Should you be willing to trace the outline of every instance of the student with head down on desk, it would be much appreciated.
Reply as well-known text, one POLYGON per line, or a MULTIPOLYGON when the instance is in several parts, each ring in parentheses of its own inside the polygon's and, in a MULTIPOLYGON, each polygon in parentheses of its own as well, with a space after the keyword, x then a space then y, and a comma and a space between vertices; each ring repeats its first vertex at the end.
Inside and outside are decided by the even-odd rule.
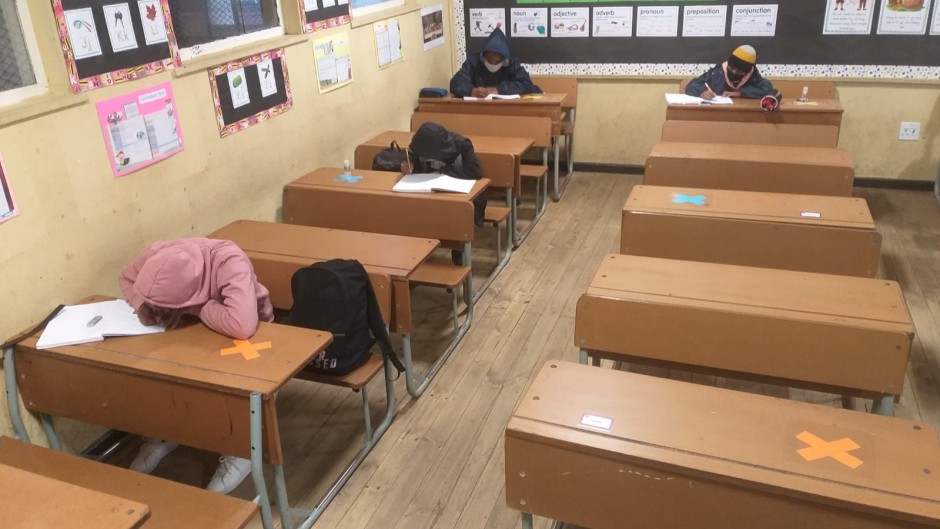
MULTIPOLYGON (((169 329, 177 326, 185 315, 196 317, 209 329, 236 339, 249 339, 257 330, 259 321, 273 322, 273 309, 267 288, 259 283, 249 260, 242 250, 231 241, 190 238, 155 242, 143 250, 120 274, 119 283, 124 296, 144 324, 158 324, 169 329)), ((251 460, 224 455, 207 489, 222 493, 232 492, 251 472, 251 460)), ((150 438, 142 447, 130 466, 132 470, 151 473, 163 458, 177 447, 176 443, 150 438)))

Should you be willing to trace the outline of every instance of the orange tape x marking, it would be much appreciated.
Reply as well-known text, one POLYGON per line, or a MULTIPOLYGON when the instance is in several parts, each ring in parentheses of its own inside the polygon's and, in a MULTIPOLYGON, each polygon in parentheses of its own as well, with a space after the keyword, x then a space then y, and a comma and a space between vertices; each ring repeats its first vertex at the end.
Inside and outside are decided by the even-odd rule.
POLYGON ((806 431, 803 431, 795 437, 810 446, 798 450, 799 454, 808 461, 812 461, 826 457, 830 457, 850 468, 854 469, 863 464, 863 461, 848 453, 861 447, 850 438, 845 438, 829 442, 822 439, 806 431))
POLYGON ((268 349, 272 347, 271 342, 270 341, 253 344, 246 340, 233 340, 235 347, 225 348, 220 351, 221 356, 224 356, 238 354, 242 354, 245 360, 252 360, 260 357, 259 350, 268 349))

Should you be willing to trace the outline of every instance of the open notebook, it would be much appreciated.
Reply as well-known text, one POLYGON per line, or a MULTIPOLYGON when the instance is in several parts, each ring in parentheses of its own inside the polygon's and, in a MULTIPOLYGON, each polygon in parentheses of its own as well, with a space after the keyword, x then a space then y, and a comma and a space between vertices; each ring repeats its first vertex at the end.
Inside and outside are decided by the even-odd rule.
POLYGON ((465 100, 507 100, 522 99, 522 96, 517 94, 509 95, 494 94, 490 94, 483 98, 476 97, 470 96, 466 96, 462 98, 465 100))
POLYGON ((729 97, 715 95, 714 99, 708 100, 695 96, 684 94, 665 93, 665 97, 667 104, 696 105, 704 104, 725 105, 733 105, 733 100, 729 97))
POLYGON ((67 306, 62 309, 57 316, 48 323, 37 343, 37 349, 43 349, 101 341, 107 336, 127 336, 149 334, 164 332, 164 328, 156 325, 146 326, 140 322, 132 307, 124 300, 119 299, 104 302, 67 306))
POLYGON ((472 189, 475 181, 459 179, 437 173, 414 173, 416 174, 404 175, 399 181, 391 190, 396 192, 415 193, 447 192, 458 193, 469 193, 472 189))

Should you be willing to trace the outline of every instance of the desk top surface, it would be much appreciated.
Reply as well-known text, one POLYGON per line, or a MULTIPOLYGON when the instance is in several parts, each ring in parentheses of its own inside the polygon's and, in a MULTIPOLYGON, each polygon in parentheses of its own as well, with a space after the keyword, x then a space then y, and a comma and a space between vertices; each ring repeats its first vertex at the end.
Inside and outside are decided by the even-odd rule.
POLYGON ((537 106, 561 106, 564 102, 567 96, 566 94, 548 93, 542 94, 534 94, 532 98, 508 99, 494 99, 490 100, 482 99, 465 99, 451 95, 446 96, 442 98, 419 98, 419 105, 433 104, 441 104, 464 105, 470 106, 479 105, 493 105, 516 106, 522 105, 537 106))
MULTIPOLYGON (((177 529, 184 527, 211 529, 237 529, 243 527, 254 518, 258 508, 256 504, 230 496, 218 494, 199 488, 58 452, 5 437, 0 437, 0 463, 51 480, 55 480, 103 494, 123 498, 149 506, 150 516, 142 527, 146 529, 177 529)), ((67 523, 39 524, 24 526, 30 529, 50 527, 77 529, 104 529, 113 527, 105 524, 80 524, 77 516, 67 523)), ((4 529, 9 529, 7 509, 12 506, 29 507, 32 502, 6 501, 11 498, 5 490, 0 495, 0 519, 4 529)), ((42 509, 53 508, 63 496, 57 494, 52 501, 40 504, 42 509)), ((4 481, 2 469, 0 471, 0 481, 4 481)))
POLYGON ((616 254, 605 256, 585 295, 603 298, 638 300, 646 302, 699 307, 705 309, 765 314, 775 317, 882 329, 895 332, 913 333, 913 324, 899 285, 889 280, 834 275, 656 258, 616 254))
MULTIPOLYGON (((815 99, 805 103, 800 103, 791 98, 784 98, 778 108, 773 112, 784 113, 843 113, 843 108, 839 99, 835 98, 829 99, 815 99)), ((667 104, 668 109, 686 109, 705 112, 724 112, 741 110, 759 112, 764 112, 760 106, 760 99, 747 99, 735 98, 732 105, 717 105, 713 104, 693 105, 667 104)))
POLYGON ((847 151, 838 148, 779 145, 764 145, 679 142, 661 141, 655 144, 650 154, 649 158, 673 158, 715 160, 743 163, 784 163, 796 165, 812 165, 835 166, 853 168, 854 164, 852 157, 847 151))
POLYGON ((94 529, 132 529, 141 526, 149 515, 149 509, 147 505, 102 492, 78 486, 45 476, 0 463, 0 518, 5 529, 30 529, 60 527, 94 529))
POLYGON ((246 252, 265 254, 274 259, 282 258, 287 259, 299 258, 308 262, 322 261, 337 258, 358 260, 368 270, 397 277, 407 278, 440 245, 438 240, 287 224, 245 220, 237 220, 215 232, 210 237, 231 240, 246 252))
POLYGON ((358 169, 351 170, 352 176, 362 176, 362 178, 353 182, 340 179, 343 172, 341 168, 326 167, 317 169, 288 184, 286 188, 324 188, 354 192, 387 194, 391 196, 404 196, 432 200, 443 200, 461 202, 468 202, 485 190, 490 183, 489 179, 484 178, 476 181, 470 192, 466 194, 458 193, 400 193, 392 191, 393 187, 403 176, 399 173, 358 169))
POLYGON ((688 469, 693 475, 816 501, 871 507, 927 520, 940 521, 940 446, 933 428, 922 423, 751 394, 678 381, 558 361, 546 362, 509 421, 506 434, 621 460, 639 459, 652 462, 652 468, 688 469), (844 448, 826 446, 831 442, 844 448))
MULTIPOLYGON (((475 135, 465 135, 473 144, 475 152, 482 154, 508 154, 516 156, 520 156, 533 146, 534 140, 527 138, 475 135)), ((403 131, 386 131, 362 143, 363 145, 387 147, 395 140, 401 148, 406 148, 410 143, 415 132, 403 131)))
MULTIPOLYGON (((190 385, 212 388, 221 392, 245 396, 256 391, 269 398, 327 346, 333 340, 329 332, 262 322, 254 335, 247 342, 260 346, 256 349, 243 344, 237 352, 238 343, 231 338, 210 330, 202 324, 187 319, 181 327, 162 333, 139 336, 106 338, 105 341, 40 350, 35 348, 40 332, 35 333, 18 344, 17 349, 86 364, 100 364, 109 369, 190 385)), ((102 296, 95 296, 85 302, 109 299, 102 296)))
POLYGON ((876 230, 866 201, 861 198, 820 196, 708 189, 681 188, 658 186, 637 185, 632 190, 623 208, 623 213, 640 214, 648 213, 681 215, 691 217, 733 219, 816 226, 852 228, 857 229, 876 230), (699 205, 697 199, 704 203, 699 205))

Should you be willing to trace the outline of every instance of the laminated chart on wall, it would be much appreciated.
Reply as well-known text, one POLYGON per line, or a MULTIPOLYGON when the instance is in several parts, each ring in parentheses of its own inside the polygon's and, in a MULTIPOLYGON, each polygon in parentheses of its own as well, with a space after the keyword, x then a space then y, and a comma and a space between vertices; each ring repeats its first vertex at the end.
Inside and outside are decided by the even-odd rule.
POLYGON ((399 19, 396 18, 374 23, 373 27, 377 59, 379 68, 384 68, 392 64, 403 60, 400 25, 399 19))
POLYGON ((170 19, 168 0, 132 0, 121 2, 110 0, 52 0, 60 44, 64 55, 71 90, 76 93, 122 82, 165 71, 179 64, 178 50, 170 19))
POLYGON ((221 64, 209 69, 209 78, 215 109, 215 114, 221 137, 225 137, 290 110, 293 104, 292 95, 284 50, 280 48, 221 64))
POLYGON ((319 92, 324 93, 345 86, 353 81, 349 40, 349 31, 345 31, 313 41, 314 54, 318 79, 319 92))
POLYGON ((0 155, 0 224, 14 217, 18 214, 18 210, 14 196, 7 175, 6 168, 3 161, 2 155, 0 155))
POLYGON ((349 4, 349 0, 293 0, 298 2, 303 29, 305 33, 345 25, 350 23, 349 4))
POLYGON ((183 140, 171 83, 162 83, 152 87, 98 102, 96 108, 112 170, 114 177, 120 177, 161 161, 183 150, 183 140))
POLYGON ((444 34, 444 24, 442 3, 436 5, 428 6, 421 8, 421 18, 422 38, 424 51, 428 51, 445 43, 444 34))
POLYGON ((497 27, 506 33, 512 53, 534 74, 595 75, 696 75, 727 57, 741 43, 755 46, 761 71, 770 76, 843 77, 923 79, 940 79, 940 0, 800 0, 760 2, 681 0, 586 0, 454 0, 458 61, 480 51, 485 40, 497 27))

